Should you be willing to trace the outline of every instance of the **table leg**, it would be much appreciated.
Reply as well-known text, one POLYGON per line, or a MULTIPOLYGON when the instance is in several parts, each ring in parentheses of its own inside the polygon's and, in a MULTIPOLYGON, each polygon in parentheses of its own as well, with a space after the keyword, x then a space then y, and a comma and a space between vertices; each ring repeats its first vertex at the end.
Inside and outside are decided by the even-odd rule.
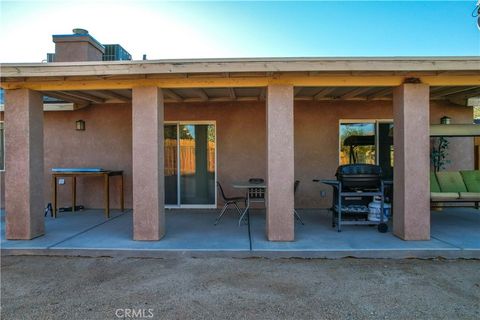
POLYGON ((121 204, 121 210, 123 213, 124 209, 124 179, 123 174, 120 175, 121 179, 121 200, 120 198, 121 204))
POLYGON ((73 214, 75 212, 76 202, 76 177, 74 176, 72 176, 72 210, 73 214))
POLYGON ((105 208, 105 212, 106 218, 109 218, 109 182, 109 178, 108 174, 105 174, 104 177, 104 194, 105 208))
POLYGON ((53 206, 51 214, 52 217, 56 218, 57 202, 57 178, 56 176, 52 176, 52 204, 53 206))

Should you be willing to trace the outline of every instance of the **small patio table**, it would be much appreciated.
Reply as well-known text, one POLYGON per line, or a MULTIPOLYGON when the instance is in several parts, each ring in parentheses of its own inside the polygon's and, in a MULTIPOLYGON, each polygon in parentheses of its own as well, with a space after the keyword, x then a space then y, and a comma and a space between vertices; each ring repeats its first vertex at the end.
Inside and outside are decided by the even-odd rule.
POLYGON ((250 204, 252 202, 265 202, 264 194, 267 187, 266 183, 265 182, 259 183, 254 183, 247 181, 237 181, 232 183, 233 188, 240 189, 247 189, 247 205, 243 212, 242 213, 239 219, 239 226, 244 217, 247 212, 249 212, 250 204), (251 198, 252 191, 256 190, 254 189, 261 189, 263 196, 260 201, 260 198, 251 198))
POLYGON ((85 177, 100 176, 104 178, 104 196, 105 214, 106 218, 110 218, 110 198, 109 193, 110 177, 115 176, 120 176, 121 192, 120 197, 121 207, 121 211, 124 211, 124 190, 123 171, 58 171, 52 172, 52 187, 53 205, 52 216, 56 219, 57 209, 57 178, 62 177, 68 177, 72 178, 72 212, 75 212, 76 200, 76 177, 85 177))

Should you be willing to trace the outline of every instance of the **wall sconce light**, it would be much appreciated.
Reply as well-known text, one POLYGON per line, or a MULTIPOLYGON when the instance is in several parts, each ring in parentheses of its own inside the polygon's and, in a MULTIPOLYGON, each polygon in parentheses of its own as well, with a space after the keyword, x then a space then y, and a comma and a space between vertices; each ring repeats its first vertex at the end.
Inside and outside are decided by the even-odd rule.
POLYGON ((79 131, 84 131, 85 129, 85 121, 83 120, 77 120, 76 123, 76 130, 79 131))
POLYGON ((445 116, 441 118, 440 121, 441 124, 445 124, 447 125, 451 123, 451 118, 447 116, 445 116))

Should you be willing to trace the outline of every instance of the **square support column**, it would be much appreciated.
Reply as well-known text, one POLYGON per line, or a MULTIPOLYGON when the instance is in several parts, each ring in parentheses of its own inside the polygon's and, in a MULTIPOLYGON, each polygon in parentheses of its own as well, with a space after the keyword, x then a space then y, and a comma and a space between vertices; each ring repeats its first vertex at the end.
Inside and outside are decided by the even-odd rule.
POLYGON ((294 90, 292 85, 268 85, 266 106, 267 146, 267 170, 266 219, 266 231, 268 240, 273 241, 294 241, 294 90))
POLYGON ((424 84, 404 84, 394 89, 393 96, 394 130, 394 150, 395 154, 394 173, 393 225, 393 234, 405 240, 428 240, 430 236, 430 200, 429 177, 430 168, 429 149, 430 144, 429 133, 429 86, 424 84))
POLYGON ((132 117, 133 139, 133 234, 134 240, 159 240, 165 235, 164 186, 164 103, 161 89, 156 87, 139 87, 132 90, 132 117))
POLYGON ((44 176, 43 105, 43 98, 41 93, 26 89, 5 90, 5 135, 6 153, 5 188, 6 230, 6 239, 18 239, 29 240, 44 234, 44 209, 45 205, 44 198, 44 176))

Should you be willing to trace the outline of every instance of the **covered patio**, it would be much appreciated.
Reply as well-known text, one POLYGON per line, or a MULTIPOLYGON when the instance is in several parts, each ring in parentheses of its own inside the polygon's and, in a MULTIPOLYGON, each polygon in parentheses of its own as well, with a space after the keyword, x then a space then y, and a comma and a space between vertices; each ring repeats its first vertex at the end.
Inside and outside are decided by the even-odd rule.
POLYGON ((217 227, 212 224, 218 211, 214 210, 166 210, 166 232, 162 241, 140 242, 132 240, 132 212, 113 212, 110 220, 104 220, 101 210, 89 210, 82 212, 61 214, 57 219, 46 218, 46 235, 30 240, 5 240, 5 219, 3 210, 1 217, 1 242, 2 254, 29 254, 100 256, 130 256, 134 257, 199 256, 266 257, 333 258, 353 257, 362 258, 480 258, 480 235, 477 230, 480 223, 480 212, 474 209, 460 208, 451 208, 431 213, 432 225, 430 241, 403 241, 390 232, 383 234, 376 232, 374 227, 345 227, 343 233, 338 233, 329 226, 330 218, 326 211, 312 210, 298 210, 306 224, 295 223, 296 242, 269 242, 264 232, 265 214, 264 210, 253 210, 249 225, 238 226, 237 221, 238 216, 231 210, 217 227))
MULTIPOLYGON (((241 174, 242 180, 259 175, 267 181, 266 211, 264 215, 252 215, 248 240, 237 245, 261 251, 263 241, 295 242, 274 244, 268 247, 307 249, 318 242, 304 237, 294 222, 293 210, 295 206, 293 187, 295 179, 299 177, 307 186, 299 196, 310 208, 318 204, 311 200, 320 191, 305 183, 313 178, 331 178, 338 163, 338 135, 332 139, 330 127, 338 131, 338 121, 346 115, 353 119, 366 116, 374 119, 391 118, 395 124, 395 149, 393 223, 389 228, 397 238, 393 243, 403 240, 429 240, 427 247, 432 243, 429 201, 429 151, 430 103, 438 101, 435 116, 444 110, 453 110, 456 102, 465 105, 469 98, 478 94, 480 82, 476 59, 407 59, 274 59, 211 61, 159 61, 101 62, 25 65, 2 65, 2 86, 6 91, 5 119, 7 152, 6 163, 6 239, 34 239, 49 232, 48 226, 61 223, 42 216, 48 193, 45 182, 52 168, 64 158, 55 157, 47 144, 44 151, 42 96, 57 98, 70 103, 73 112, 87 114, 103 107, 105 114, 94 131, 81 138, 91 142, 90 150, 102 150, 92 142, 99 136, 112 135, 111 145, 118 143, 119 136, 111 133, 119 128, 111 123, 117 106, 128 124, 119 131, 128 143, 115 145, 122 150, 121 163, 127 166, 127 197, 133 211, 119 215, 92 227, 92 231, 103 228, 113 232, 120 229, 135 240, 161 240, 158 248, 169 245, 169 229, 175 230, 182 222, 182 216, 165 209, 164 133, 161 129, 170 119, 188 121, 193 117, 209 120, 221 117, 223 130, 239 119, 241 124, 220 138, 224 140, 218 164, 234 163, 233 173, 220 167, 216 181, 229 177, 227 185, 241 174), (253 134, 247 138, 253 143, 232 149, 232 142, 239 134, 253 134), (258 153, 262 155, 254 167, 250 162, 258 153), (113 227, 123 221, 132 229, 113 227), (249 157, 233 158, 246 150, 249 157), (257 232, 262 232, 262 241, 254 237, 257 232), (49 156, 48 166, 42 161, 49 156), (318 160, 327 154, 329 159, 318 160)), ((185 228, 182 241, 195 245, 198 235, 212 236, 207 233, 185 228)), ((340 241, 335 245, 353 251, 352 232, 336 235, 340 241)), ((90 156, 73 151, 68 156, 72 163, 87 163, 90 156)), ((313 223, 302 227, 313 235, 331 224, 327 221, 324 225, 313 223)), ((211 233, 226 236, 215 250, 219 250, 229 237, 224 226, 230 222, 224 221, 221 230, 211 233)), ((204 225, 210 231, 210 219, 200 222, 192 217, 183 222, 204 225)), ((142 248, 157 247, 150 242, 138 242, 134 247, 142 248)), ((54 247, 71 242, 60 240, 49 244, 54 247)), ((236 228, 231 234, 244 234, 245 230, 236 228)), ((374 239, 380 235, 370 231, 367 238, 374 239)), ((110 156, 110 164, 117 165, 121 162, 110 156)), ((82 238, 73 231, 71 241, 82 238)), ((194 213, 184 212, 184 218, 194 213)))

